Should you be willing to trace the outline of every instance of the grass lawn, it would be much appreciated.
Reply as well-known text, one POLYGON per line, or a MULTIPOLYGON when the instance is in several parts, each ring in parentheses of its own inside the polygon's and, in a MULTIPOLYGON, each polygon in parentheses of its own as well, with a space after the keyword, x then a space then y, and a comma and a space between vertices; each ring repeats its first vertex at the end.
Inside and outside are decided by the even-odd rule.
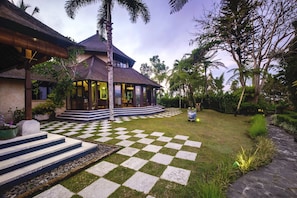
MULTIPOLYGON (((185 135, 190 137, 190 140, 203 142, 201 148, 185 147, 184 150, 196 152, 197 156, 195 162, 191 161, 185 162, 185 160, 173 159, 172 164, 174 166, 191 170, 191 175, 187 185, 185 186, 163 180, 159 180, 150 192, 150 195, 157 197, 199 197, 199 188, 207 183, 208 179, 213 176, 222 162, 232 165, 235 160, 235 155, 241 150, 241 146, 245 148, 250 148, 255 143, 248 137, 247 132, 250 125, 248 122, 251 118, 247 116, 240 116, 234 117, 233 115, 223 114, 210 110, 205 110, 198 112, 197 117, 200 118, 200 122, 191 122, 187 121, 187 113, 184 109, 182 114, 167 118, 139 119, 128 121, 121 123, 113 123, 112 128, 124 127, 129 131, 136 129, 141 129, 146 131, 143 133, 163 132, 165 136, 172 137, 176 135, 185 135)), ((163 166, 158 166, 154 163, 150 162, 140 170, 156 176, 166 168, 163 166)), ((137 191, 133 192, 122 186, 111 196, 116 197, 139 197, 137 191)), ((103 160, 107 161, 120 163, 126 159, 117 158, 118 154, 114 154, 103 160)), ((130 174, 124 167, 121 173, 113 173, 123 178, 130 177, 130 174)), ((152 155, 151 153, 142 151, 138 155, 145 159, 149 159, 152 155)), ((168 148, 164 148, 159 152, 174 155, 176 151, 168 148)), ((74 182, 71 178, 62 182, 66 186, 74 182)), ((112 172, 107 175, 111 181, 114 176, 112 172)), ((155 145, 162 144, 164 143, 156 141, 155 145)), ((106 142, 114 145, 118 142, 106 142)), ((134 144, 136 148, 141 145, 134 144)), ((73 189, 76 193, 78 190, 73 189)), ((94 178, 90 178, 88 182, 94 178)))

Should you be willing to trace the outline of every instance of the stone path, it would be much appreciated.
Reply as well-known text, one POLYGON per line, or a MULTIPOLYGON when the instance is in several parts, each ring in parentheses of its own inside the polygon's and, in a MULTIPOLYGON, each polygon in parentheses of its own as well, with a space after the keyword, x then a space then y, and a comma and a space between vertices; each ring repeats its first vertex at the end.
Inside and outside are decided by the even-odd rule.
MULTIPOLYGON (((188 147, 199 149, 201 146, 201 142, 190 140, 188 136, 180 135, 176 135, 172 137, 166 136, 164 132, 154 131, 156 132, 147 132, 142 129, 136 129, 129 131, 126 128, 120 127, 113 129, 109 121, 105 120, 88 123, 75 123, 54 121, 41 125, 41 129, 53 133, 58 133, 70 137, 74 135, 80 138, 84 139, 92 137, 95 141, 114 144, 124 147, 115 154, 124 160, 117 163, 108 161, 105 159, 85 170, 89 173, 100 177, 98 179, 78 192, 74 193, 60 184, 58 184, 34 197, 36 198, 55 197, 67 198, 77 194, 85 198, 97 197, 107 197, 114 193, 118 188, 122 186, 141 192, 144 196, 152 198, 150 194, 151 190, 159 180, 164 180, 186 186, 192 170, 176 167, 170 163, 176 158, 187 161, 195 161, 197 156, 197 152, 190 152, 182 149, 188 147), (134 173, 124 181, 112 181, 105 176, 111 172, 123 169, 127 168, 134 173), (152 163, 161 169, 160 173, 149 174, 141 169, 150 163, 152 163)), ((122 117, 116 119, 116 123, 126 122, 135 119, 160 118, 174 116, 182 112, 179 110, 172 110, 157 115, 143 116, 122 117)))
POLYGON ((253 198, 258 197, 265 198, 263 197, 276 198, 293 198, 297 197, 297 142, 294 142, 293 136, 287 133, 283 130, 273 125, 268 126, 269 135, 272 139, 276 146, 277 150, 276 156, 270 164, 255 171, 250 172, 240 178, 234 183, 230 187, 227 193, 227 197, 234 198, 253 198))

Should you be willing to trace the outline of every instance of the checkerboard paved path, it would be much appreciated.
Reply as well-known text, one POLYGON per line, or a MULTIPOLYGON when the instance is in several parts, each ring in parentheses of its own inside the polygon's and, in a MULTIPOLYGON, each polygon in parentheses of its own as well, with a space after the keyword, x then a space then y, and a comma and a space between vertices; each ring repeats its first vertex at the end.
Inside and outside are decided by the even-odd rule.
MULTIPOLYGON (((39 198, 54 194, 57 197, 61 197, 66 198, 76 194, 86 198, 97 197, 108 197, 122 186, 135 190, 142 193, 148 197, 152 197, 149 192, 159 180, 164 180, 181 185, 187 185, 192 170, 189 170, 177 167, 172 164, 174 159, 179 159, 181 162, 186 161, 194 163, 197 157, 197 152, 201 146, 201 142, 190 140, 188 136, 180 135, 176 135, 173 137, 166 136, 164 132, 157 131, 149 133, 142 129, 135 129, 129 132, 126 128, 120 127, 112 129, 112 124, 106 120, 87 123, 74 123, 54 121, 41 125, 41 129, 53 133, 58 133, 67 136, 76 136, 83 139, 90 138, 98 142, 115 144, 124 147, 109 158, 106 158, 84 171, 89 173, 98 176, 98 179, 78 192, 74 193, 60 184, 54 186, 48 190, 36 196, 39 198), (117 179, 111 178, 109 173, 116 171, 120 172, 122 171, 126 172, 128 169, 131 176, 123 181, 117 181, 117 179), (161 170, 156 174, 152 167, 156 167, 161 170), (191 148, 185 150, 183 148, 191 148)), ((139 119, 158 118, 174 116, 182 112, 178 110, 171 111, 159 114, 158 115, 125 117, 117 118, 115 122, 118 123, 129 121, 133 119, 139 119)))

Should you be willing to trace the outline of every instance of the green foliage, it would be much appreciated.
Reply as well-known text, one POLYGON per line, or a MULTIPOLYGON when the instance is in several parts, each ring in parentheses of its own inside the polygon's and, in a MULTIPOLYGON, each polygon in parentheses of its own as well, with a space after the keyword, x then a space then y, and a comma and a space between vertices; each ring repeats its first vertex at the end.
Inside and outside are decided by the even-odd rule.
POLYGON ((263 137, 258 137, 256 140, 256 145, 254 148, 245 150, 245 149, 241 147, 241 152, 237 154, 236 159, 236 160, 233 165, 233 166, 238 168, 243 174, 247 173, 249 171, 257 169, 257 168, 267 164, 270 163, 275 153, 275 147, 273 143, 270 139, 263 137))
POLYGON ((297 134, 297 113, 295 112, 287 112, 287 114, 278 114, 273 116, 272 118, 274 121, 273 123, 285 129, 291 133, 296 134, 297 134))
POLYGON ((249 102, 245 102, 241 104, 240 110, 240 114, 247 115, 254 115, 258 113, 258 109, 260 109, 260 106, 257 104, 249 102))
POLYGON ((55 114, 56 105, 50 100, 46 100, 46 102, 45 103, 41 103, 37 105, 37 106, 32 109, 32 111, 33 115, 37 115, 41 114, 39 115, 49 114, 51 115, 55 114))
POLYGON ((13 123, 16 124, 22 120, 26 119, 25 118, 25 111, 24 107, 23 109, 20 109, 16 108, 16 109, 13 113, 13 123))
POLYGON ((262 136, 267 134, 266 120, 264 116, 265 115, 262 115, 258 114, 253 117, 251 122, 251 126, 249 130, 249 134, 251 138, 256 138, 258 136, 262 136))

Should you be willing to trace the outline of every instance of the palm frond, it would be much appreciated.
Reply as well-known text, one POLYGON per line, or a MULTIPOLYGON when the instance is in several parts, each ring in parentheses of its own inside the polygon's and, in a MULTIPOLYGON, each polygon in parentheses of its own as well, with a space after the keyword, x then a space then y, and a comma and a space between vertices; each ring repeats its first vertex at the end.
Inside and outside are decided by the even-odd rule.
POLYGON ((98 2, 95 0, 67 0, 64 7, 68 16, 73 19, 74 18, 76 13, 78 9, 85 6, 90 4, 98 2))
POLYGON ((180 11, 183 7, 188 1, 189 0, 169 0, 169 4, 171 8, 170 14, 180 11))

